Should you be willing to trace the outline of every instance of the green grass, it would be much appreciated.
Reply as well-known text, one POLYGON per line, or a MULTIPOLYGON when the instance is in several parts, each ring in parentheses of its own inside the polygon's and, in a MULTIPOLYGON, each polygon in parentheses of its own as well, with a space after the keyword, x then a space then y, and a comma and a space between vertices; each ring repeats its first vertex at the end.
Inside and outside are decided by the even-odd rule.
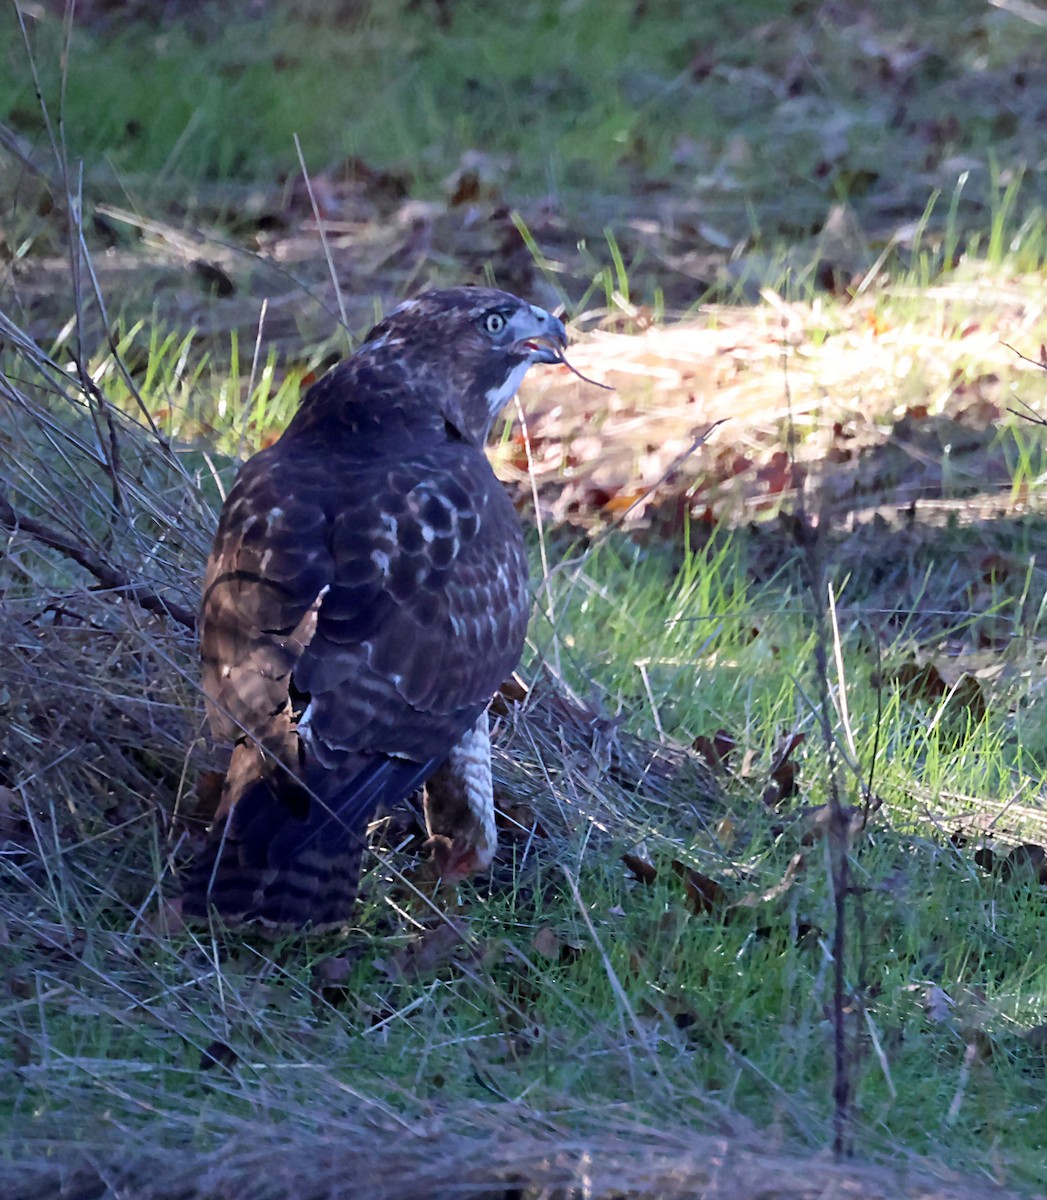
MULTIPOLYGON (((831 1131, 832 900, 825 847, 804 810, 828 802, 831 758, 820 734, 812 600, 793 544, 776 529, 774 508, 736 509, 726 491, 715 529, 696 522, 670 539, 545 530, 552 571, 538 585, 526 671, 550 670, 606 720, 567 733, 541 710, 507 724, 498 747, 499 790, 525 831, 504 837, 505 861, 454 897, 419 895, 398 874, 423 858, 419 837, 400 831, 381 849, 348 938, 267 940, 181 929, 159 897, 174 893, 197 779, 208 768, 191 636, 104 592, 65 558, 13 533, 1 565, 0 768, 0 1104, 8 1159, 47 1165, 87 1151, 103 1163, 148 1164, 163 1150, 194 1164, 257 1128, 298 1137, 339 1120, 395 1158, 439 1117, 468 1139, 491 1110, 508 1125, 524 1113, 559 1146, 576 1131, 628 1119, 687 1137, 738 1114, 800 1146, 824 1147, 831 1131), (632 737, 684 745, 724 728, 737 741, 715 802, 687 771, 663 784, 631 776, 614 755, 632 737), (412 979, 398 969, 409 947, 431 944, 435 908, 467 920, 469 934, 412 979), (798 793, 771 809, 762 801, 782 739, 797 733, 798 793), (674 861, 717 881, 727 899, 693 912, 674 861), (656 876, 645 886, 621 862, 625 851, 646 857, 656 876)), ((848 352, 860 309, 816 291, 786 244, 815 230, 827 205, 920 178, 902 205, 912 228, 883 235, 894 283, 869 274, 870 313, 890 334, 798 429, 815 440, 828 412, 861 411, 890 432, 902 411, 998 370, 983 346, 940 363, 921 354, 924 337, 963 347, 967 329, 1042 292, 1045 230, 1039 179, 1021 172, 1027 146, 980 89, 936 153, 978 156, 970 177, 930 180, 912 122, 935 122, 949 97, 1025 62, 1024 27, 975 3, 928 5, 902 29, 881 5, 879 35, 926 48, 903 146, 883 119, 881 64, 822 6, 755 36, 776 5, 664 4, 637 25, 632 4, 575 4, 457 5, 449 32, 424 5, 361 6, 336 30, 323 4, 287 6, 205 43, 193 24, 75 32, 65 88, 65 137, 93 175, 103 159, 135 199, 157 194, 184 213, 213 182, 267 180, 295 171, 294 134, 312 168, 352 156, 402 171, 413 195, 434 195, 467 150, 504 157, 515 195, 559 194, 593 212, 588 240, 561 257, 517 218, 547 284, 638 325, 631 303, 667 312, 671 270, 609 208, 646 209, 651 179, 696 197, 747 253, 766 248, 782 291, 811 299, 801 363, 819 376, 848 352), (773 90, 800 62, 814 64, 795 96, 773 90), (843 142, 824 174, 828 114, 843 142)), ((1047 1020, 1042 885, 978 865, 977 848, 1043 841, 1045 524, 1035 510, 1045 470, 1041 431, 1009 422, 988 438, 1008 477, 993 519, 961 520, 984 457, 942 468, 941 492, 954 503, 939 527, 892 522, 828 542, 844 679, 830 663, 833 731, 883 804, 853 845, 846 973, 855 1148, 882 1161, 921 1155, 979 1179, 1042 1187, 1044 1054, 1027 1033, 1047 1020), (975 702, 902 685, 914 661, 980 673, 975 702)), ((239 457, 285 425, 306 375, 323 367, 333 340, 300 353, 255 342, 255 319, 204 334, 129 302, 111 327, 116 349, 88 347, 86 368, 112 408, 81 396, 69 367, 76 331, 47 326, 48 353, 2 348, 0 462, 5 496, 26 514, 74 532, 124 572, 192 608, 217 506, 239 457), (117 469, 105 436, 110 415, 120 433, 117 469), (114 511, 114 468, 129 510, 114 511)), ((17 38, 0 38, 0 118, 39 142, 42 124, 17 38)), ((59 112, 58 29, 39 21, 30 33, 50 112, 59 112)), ((1037 404, 1044 382, 1023 376, 1022 394, 1037 404)), ((844 801, 860 803, 859 785, 843 771, 844 801)))
POLYGON ((316 375, 325 356, 323 347, 313 347, 302 362, 279 364, 275 347, 242 346, 239 331, 230 331, 227 344, 213 352, 195 330, 184 333, 166 332, 162 323, 138 321, 129 328, 119 330, 111 346, 97 351, 88 364, 92 377, 104 390, 109 401, 124 411, 135 412, 143 404, 162 437, 185 447, 194 445, 214 450, 228 459, 241 458, 277 437, 297 409, 304 378, 316 375))
MULTIPOLYGON (((102 59, 87 52, 92 35, 76 33, 65 94, 70 142, 93 159, 104 151, 118 170, 223 179, 290 166, 295 133, 313 160, 353 155, 385 165, 408 165, 432 186, 468 150, 516 154, 526 147, 539 179, 574 174, 579 182, 595 166, 634 152, 642 130, 652 143, 642 154, 663 163, 675 128, 712 123, 714 98, 699 98, 680 76, 698 47, 715 36, 726 40, 769 11, 767 4, 716 5, 697 14, 673 3, 643 24, 643 39, 636 44, 632 3, 567 6, 536 3, 509 10, 458 4, 451 30, 439 29, 423 5, 363 6, 356 18, 340 24, 323 5, 313 5, 314 20, 303 20, 303 4, 221 32, 208 52, 190 27, 136 27, 104 37, 102 59)), ((40 119, 15 43, 4 108, 29 125, 40 119)), ((46 98, 58 102, 58 27, 40 23, 40 68, 46 98)))
MULTIPOLYGON (((654 189, 702 196, 702 219, 731 239, 769 247, 818 231, 831 202, 873 203, 867 218, 874 239, 883 235, 882 209, 923 207, 935 187, 953 199, 947 223, 967 236, 980 229, 999 175, 1019 222, 1043 207, 1042 187, 1034 176, 1019 182, 1038 154, 1028 122, 1012 119, 1042 87, 1021 20, 971 1, 926 5, 900 23, 891 4, 866 5, 865 28, 810 4, 784 18, 780 6, 763 0, 695 5, 678 1, 638 8, 631 0, 501 6, 455 3, 448 28, 433 20, 433 5, 400 1, 339 12, 330 3, 274 5, 261 16, 229 23, 208 7, 188 21, 75 24, 66 55, 59 21, 25 18, 41 93, 74 158, 83 157, 95 173, 103 161, 133 195, 178 195, 183 209, 194 205, 194 182, 280 179, 297 173, 296 136, 311 170, 339 177, 339 164, 351 159, 400 172, 409 192, 444 195, 443 179, 469 154, 481 154, 481 169, 516 202, 549 193, 573 209, 616 212, 654 189)), ((39 146, 47 138, 20 32, 9 8, 0 85, 0 118, 39 146)), ((945 234, 942 253, 949 262, 958 248, 945 234)))
MULTIPOLYGON (((167 932, 155 888, 168 877, 178 827, 159 815, 186 786, 176 734, 192 701, 192 649, 184 638, 131 625, 110 635, 134 649, 137 668, 93 680, 133 715, 139 669, 169 738, 141 745, 138 728, 102 725, 82 741, 76 766, 46 793, 25 782, 32 834, 17 833, 5 871, 3 955, 10 993, 0 1018, 14 1060, 0 1087, 8 1121, 41 1144, 89 1138, 105 1147, 107 1128, 207 1151, 216 1130, 259 1118, 309 1126, 321 1095, 325 1113, 363 1103, 414 1121, 424 1110, 500 1099, 570 1121, 570 1097, 633 1108, 651 1121, 703 1121, 719 1104, 815 1145, 824 1140, 831 1108, 828 934, 834 918, 823 849, 789 813, 827 799, 827 753, 817 734, 810 600, 791 561, 769 575, 755 569, 752 535, 728 529, 675 546, 642 548, 612 537, 557 567, 542 594, 556 625, 535 619, 533 659, 557 663, 571 685, 645 736, 686 741, 724 726, 738 741, 724 798, 712 812, 675 788, 663 803, 646 789, 620 791, 595 767, 601 756, 542 740, 533 755, 518 732, 499 769, 553 831, 551 837, 519 841, 493 879, 462 888, 458 913, 469 921, 469 940, 412 981, 392 967, 428 919, 425 906, 376 866, 350 938, 271 943, 167 932), (759 801, 778 742, 789 731, 802 731, 799 796, 771 813, 759 801), (678 859, 718 880, 738 907, 691 913, 671 860, 678 859), (658 872, 651 886, 632 880, 619 855, 640 846, 658 872), (97 741, 138 760, 137 773, 94 765, 97 741), (87 802, 86 782, 105 778, 106 806, 87 802), (166 685, 154 669, 167 660, 177 668, 166 685)), ((984 718, 874 684, 857 600, 842 635, 850 720, 860 763, 885 805, 855 844, 848 984, 860 1001, 851 1014, 855 1136, 863 1152, 925 1154, 981 1174, 987 1154, 1011 1183, 1035 1185, 1046 1147, 1041 1113, 1042 1055, 1020 1036, 1043 1019, 1047 973, 1038 950, 1043 897, 1035 886, 993 878, 946 840, 962 810, 1036 784, 1041 769, 1013 736, 1014 705, 1035 703, 1035 683, 990 689, 984 718), (945 1016, 928 1012, 925 996, 937 986, 956 1003, 945 1016)), ((50 702, 19 690, 19 670, 9 662, 4 677, 34 723, 50 702)), ((883 675, 909 648, 884 645, 883 675)), ((1030 652, 1043 635, 1039 620, 1023 630, 1030 652)), ((997 606, 1011 612, 1019 597, 1002 589, 997 606)), ((975 614, 958 614, 950 629, 960 634, 975 614)))

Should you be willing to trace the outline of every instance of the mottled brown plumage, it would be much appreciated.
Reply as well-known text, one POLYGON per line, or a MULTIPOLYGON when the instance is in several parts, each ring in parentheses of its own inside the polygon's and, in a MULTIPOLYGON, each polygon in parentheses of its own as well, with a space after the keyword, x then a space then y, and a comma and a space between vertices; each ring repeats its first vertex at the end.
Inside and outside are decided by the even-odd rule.
POLYGON ((344 922, 355 900, 365 828, 377 805, 397 803, 428 778, 426 814, 444 869, 453 874, 486 865, 495 851, 486 704, 519 661, 530 606, 520 521, 482 451, 494 420, 532 363, 555 360, 566 341, 560 320, 494 289, 458 288, 431 292, 404 304, 373 330, 358 351, 311 388, 281 439, 245 464, 224 506, 205 582, 201 624, 203 682, 211 728, 234 746, 210 851, 195 864, 186 886, 185 911, 200 916, 212 907, 228 920, 319 927, 344 922))

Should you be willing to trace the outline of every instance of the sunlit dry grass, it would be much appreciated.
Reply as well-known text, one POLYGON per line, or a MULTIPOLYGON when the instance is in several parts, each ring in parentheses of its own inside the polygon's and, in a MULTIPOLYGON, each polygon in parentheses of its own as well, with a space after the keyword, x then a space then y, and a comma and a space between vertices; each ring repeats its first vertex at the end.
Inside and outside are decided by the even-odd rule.
POLYGON ((582 373, 614 387, 614 393, 599 393, 561 368, 551 368, 529 382, 525 395, 528 430, 535 449, 527 460, 512 437, 495 450, 495 461, 505 478, 520 480, 531 472, 548 493, 551 510, 562 517, 566 500, 605 495, 612 518, 650 488, 655 499, 667 490, 696 496, 720 515, 753 516, 784 488, 760 472, 786 445, 839 516, 884 504, 963 497, 978 503, 1023 504, 1037 473, 1026 474, 1024 491, 1013 490, 1018 460, 1030 456, 1042 464, 1042 435, 1019 415, 1025 410, 1042 411, 1047 393, 1047 373, 1034 361, 1047 334, 1047 312, 1038 275, 1017 279, 997 267, 970 262, 951 279, 923 289, 890 284, 847 303, 828 297, 789 302, 768 289, 760 306, 709 306, 694 320, 623 333, 594 328, 572 347, 571 361, 582 373), (888 443, 909 446, 909 468, 864 466, 857 460, 888 443), (920 443, 921 426, 931 432, 939 420, 955 424, 934 449, 920 443), (986 429, 975 453, 965 458, 964 442, 986 429), (724 422, 699 449, 695 441, 716 422, 724 422), (945 443, 957 442, 952 459, 941 465, 945 443), (912 437, 897 430, 909 413, 912 437), (671 469, 672 489, 660 486, 671 469))

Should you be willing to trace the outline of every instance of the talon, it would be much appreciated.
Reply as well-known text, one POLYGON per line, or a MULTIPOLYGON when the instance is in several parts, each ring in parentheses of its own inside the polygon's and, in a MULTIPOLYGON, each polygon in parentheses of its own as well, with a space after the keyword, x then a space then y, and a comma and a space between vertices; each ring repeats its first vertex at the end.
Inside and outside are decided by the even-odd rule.
POLYGON ((453 886, 477 871, 481 866, 476 848, 468 843, 458 843, 443 835, 436 834, 430 837, 425 845, 431 852, 431 861, 434 873, 444 884, 453 886))

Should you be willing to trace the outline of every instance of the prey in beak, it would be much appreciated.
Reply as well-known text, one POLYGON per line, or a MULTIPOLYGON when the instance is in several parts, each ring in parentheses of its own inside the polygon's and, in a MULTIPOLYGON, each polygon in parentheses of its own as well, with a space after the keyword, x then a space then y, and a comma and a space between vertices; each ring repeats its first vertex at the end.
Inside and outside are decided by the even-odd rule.
POLYGON ((539 309, 531 309, 535 312, 543 314, 554 328, 516 343, 526 350, 531 363, 559 364, 564 366, 580 379, 604 390, 615 390, 612 386, 590 379, 577 370, 565 357, 567 338, 565 326, 560 319, 539 309))
POLYGON ((615 390, 609 385, 600 383, 581 374, 564 356, 568 342, 567 333, 563 320, 532 304, 529 310, 513 318, 509 325, 517 324, 517 338, 512 344, 512 350, 526 355, 527 364, 561 364, 583 381, 606 390, 615 390))
POLYGON ((549 338, 530 338, 519 344, 523 350, 527 350, 530 361, 534 363, 556 363, 562 361, 564 351, 566 347, 566 340, 562 341, 549 338))
POLYGON ((534 305, 509 322, 518 326, 517 337, 512 346, 514 352, 526 354, 530 363, 560 363, 567 345, 567 331, 561 319, 534 305))

